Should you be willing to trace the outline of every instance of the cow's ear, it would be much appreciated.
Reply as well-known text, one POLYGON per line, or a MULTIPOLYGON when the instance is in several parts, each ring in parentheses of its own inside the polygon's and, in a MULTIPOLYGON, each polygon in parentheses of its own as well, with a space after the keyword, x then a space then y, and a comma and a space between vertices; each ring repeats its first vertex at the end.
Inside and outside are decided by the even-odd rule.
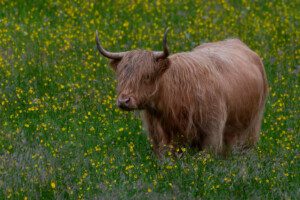
POLYGON ((120 60, 115 59, 111 59, 109 64, 114 71, 118 70, 117 69, 117 67, 120 62, 120 60))
POLYGON ((170 62, 168 58, 164 58, 162 59, 158 59, 157 61, 158 67, 157 71, 157 75, 160 76, 169 68, 170 64, 170 62))

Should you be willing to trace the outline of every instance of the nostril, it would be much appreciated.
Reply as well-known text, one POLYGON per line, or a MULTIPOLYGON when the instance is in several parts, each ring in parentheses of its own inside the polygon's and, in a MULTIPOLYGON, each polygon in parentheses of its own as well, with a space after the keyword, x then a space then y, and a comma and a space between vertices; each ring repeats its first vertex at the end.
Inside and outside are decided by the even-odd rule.
POLYGON ((131 97, 127 98, 124 100, 125 104, 128 104, 130 102, 130 98, 131 97))
POLYGON ((129 97, 127 98, 119 98, 117 102, 118 106, 120 107, 124 107, 124 106, 128 107, 130 104, 131 98, 129 97))

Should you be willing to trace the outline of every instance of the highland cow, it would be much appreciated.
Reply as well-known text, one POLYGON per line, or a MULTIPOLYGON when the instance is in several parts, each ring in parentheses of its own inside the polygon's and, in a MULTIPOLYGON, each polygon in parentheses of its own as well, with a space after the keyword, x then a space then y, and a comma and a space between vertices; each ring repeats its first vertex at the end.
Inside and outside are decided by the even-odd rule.
POLYGON ((258 141, 262 117, 267 94, 267 80, 263 64, 259 56, 238 39, 230 39, 223 41, 203 44, 188 52, 176 53, 170 56, 167 44, 167 28, 163 40, 163 51, 157 51, 135 50, 124 52, 113 53, 106 50, 99 44, 98 34, 96 31, 96 39, 97 47, 100 53, 111 60, 110 64, 117 76, 117 104, 119 108, 129 111, 134 110, 141 110, 146 127, 155 152, 159 154, 165 146, 189 146, 201 149, 209 149, 217 153, 223 153, 235 147, 251 147, 258 141))

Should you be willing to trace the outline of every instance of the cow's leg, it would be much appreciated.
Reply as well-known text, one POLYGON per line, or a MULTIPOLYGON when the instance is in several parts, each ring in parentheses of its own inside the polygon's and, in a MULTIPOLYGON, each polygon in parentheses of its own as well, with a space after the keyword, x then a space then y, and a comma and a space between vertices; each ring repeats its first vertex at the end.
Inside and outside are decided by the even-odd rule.
POLYGON ((212 150, 215 154, 223 153, 223 138, 226 121, 225 117, 224 117, 212 122, 209 128, 205 131, 205 135, 203 139, 203 148, 205 149, 212 150))
POLYGON ((261 125, 262 114, 258 113, 256 117, 254 117, 248 128, 245 130, 244 134, 243 141, 240 141, 242 145, 243 148, 249 148, 255 145, 257 142, 259 138, 259 136, 261 125))
POLYGON ((153 149, 156 154, 160 153, 159 152, 159 145, 161 142, 161 137, 160 128, 157 127, 157 120, 152 117, 152 116, 145 114, 143 118, 145 123, 146 129, 147 129, 149 138, 153 149))
POLYGON ((261 119, 262 117, 259 113, 257 116, 253 118, 249 124, 245 129, 239 128, 231 128, 227 127, 225 128, 224 139, 224 143, 227 149, 227 150, 238 149, 246 149, 251 147, 255 145, 257 142, 259 138, 259 134, 261 123, 261 119))
POLYGON ((231 127, 225 127, 224 134, 224 147, 223 153, 226 154, 227 154, 239 146, 240 146, 240 141, 242 140, 241 136, 244 134, 242 133, 236 129, 231 127))
POLYGON ((152 147, 155 153, 159 156, 161 156, 166 148, 170 143, 170 138, 168 138, 168 134, 164 131, 159 120, 151 115, 147 113, 144 113, 143 118, 143 120, 147 129, 150 141, 152 145, 152 147))

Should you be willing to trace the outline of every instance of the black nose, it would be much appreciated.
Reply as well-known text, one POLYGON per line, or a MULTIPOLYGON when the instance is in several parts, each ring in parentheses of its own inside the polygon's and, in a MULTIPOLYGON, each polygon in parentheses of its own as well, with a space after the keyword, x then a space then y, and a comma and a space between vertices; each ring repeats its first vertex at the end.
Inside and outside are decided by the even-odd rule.
POLYGON ((127 98, 119 98, 117 102, 118 107, 119 107, 123 109, 129 108, 130 106, 130 101, 131 101, 130 97, 125 97, 127 98))

